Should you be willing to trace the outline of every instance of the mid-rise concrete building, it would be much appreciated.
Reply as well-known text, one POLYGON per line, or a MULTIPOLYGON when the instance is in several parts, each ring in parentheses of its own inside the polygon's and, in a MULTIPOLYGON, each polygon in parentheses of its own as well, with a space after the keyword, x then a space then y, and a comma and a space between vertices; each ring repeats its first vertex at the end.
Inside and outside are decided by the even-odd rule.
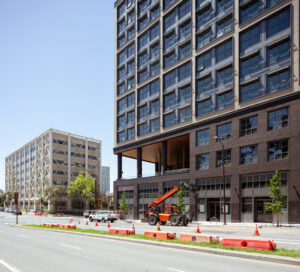
MULTIPOLYGON (((300 149, 299 145, 300 137, 299 32, 299 1, 295 0, 122 0, 115 3, 115 143, 114 153, 118 156, 118 175, 113 187, 116 209, 124 190, 131 215, 135 218, 144 217, 147 204, 183 180, 198 187, 196 194, 186 194, 186 204, 199 220, 222 219, 222 187, 222 164, 224 155, 226 182, 225 214, 228 220, 234 222, 273 222, 272 213, 266 211, 264 203, 270 201, 267 183, 275 170, 279 170, 284 198, 283 222, 300 223, 300 149), (122 157, 137 159, 136 178, 128 179, 123 175, 122 157), (142 162, 154 163, 155 169, 152 178, 143 175, 142 162)), ((167 203, 174 203, 177 198, 171 198, 167 203)))
POLYGON ((103 194, 105 194, 110 192, 110 167, 104 166, 101 167, 101 171, 100 188, 100 192, 103 194))
MULTIPOLYGON (((43 197, 44 189, 50 186, 61 185, 68 186, 72 180, 75 180, 79 172, 89 173, 95 180, 97 189, 100 185, 101 167, 101 141, 53 129, 49 129, 41 135, 23 146, 5 158, 5 191, 18 192, 19 196, 20 208, 36 209, 36 199, 43 197)), ((72 209, 71 205, 71 201, 67 201, 61 204, 61 209, 72 209)), ((99 190, 95 193, 98 197, 99 190)))

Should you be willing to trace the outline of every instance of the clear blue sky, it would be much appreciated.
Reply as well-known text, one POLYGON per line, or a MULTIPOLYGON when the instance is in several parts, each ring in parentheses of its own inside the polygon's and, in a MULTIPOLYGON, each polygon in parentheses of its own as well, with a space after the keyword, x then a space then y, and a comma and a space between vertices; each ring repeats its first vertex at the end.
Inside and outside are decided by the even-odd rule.
POLYGON ((113 153, 113 113, 114 41, 114 0, 0 0, 0 154, 0 188, 5 189, 5 157, 20 147, 50 128, 57 129, 103 140, 103 165, 111 166, 111 182, 116 176, 116 159, 113 153))

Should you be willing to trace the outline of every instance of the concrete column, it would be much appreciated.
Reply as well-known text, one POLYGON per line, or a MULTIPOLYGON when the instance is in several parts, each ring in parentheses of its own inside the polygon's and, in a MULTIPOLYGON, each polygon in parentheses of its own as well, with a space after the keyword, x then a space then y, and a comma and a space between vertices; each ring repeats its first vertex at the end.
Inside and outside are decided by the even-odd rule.
POLYGON ((134 186, 134 190, 133 205, 133 219, 138 219, 138 204, 139 206, 138 197, 138 186, 136 183, 134 186))
POLYGON ((167 169, 167 141, 163 141, 162 144, 162 175, 164 175, 167 169))
MULTIPOLYGON (((233 175, 231 178, 230 200, 231 220, 233 222, 240 222, 241 220, 241 208, 240 210, 241 205, 240 200, 241 202, 240 194, 241 196, 240 184, 239 175, 233 175)), ((226 195, 226 197, 230 197, 228 196, 226 195)))
POLYGON ((137 149, 137 178, 141 178, 142 176, 142 148, 140 147, 138 148, 137 149))
POLYGON ((122 169, 122 154, 118 154, 117 157, 118 155, 118 180, 122 179, 123 170, 122 169))

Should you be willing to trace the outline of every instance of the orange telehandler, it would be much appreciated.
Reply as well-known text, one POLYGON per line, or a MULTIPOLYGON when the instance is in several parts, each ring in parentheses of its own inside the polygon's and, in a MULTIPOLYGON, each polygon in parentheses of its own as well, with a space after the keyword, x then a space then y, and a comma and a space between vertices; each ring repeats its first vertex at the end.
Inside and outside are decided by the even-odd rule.
POLYGON ((193 213, 184 212, 181 214, 178 213, 177 207, 173 205, 165 206, 163 214, 160 212, 160 208, 157 206, 177 192, 182 188, 185 190, 195 192, 195 188, 194 185, 190 185, 184 182, 176 186, 172 189, 148 205, 148 209, 147 213, 148 219, 148 223, 151 225, 156 225, 159 221, 159 223, 164 225, 167 221, 173 226, 177 226, 180 224, 186 227, 190 221, 192 223, 193 213))

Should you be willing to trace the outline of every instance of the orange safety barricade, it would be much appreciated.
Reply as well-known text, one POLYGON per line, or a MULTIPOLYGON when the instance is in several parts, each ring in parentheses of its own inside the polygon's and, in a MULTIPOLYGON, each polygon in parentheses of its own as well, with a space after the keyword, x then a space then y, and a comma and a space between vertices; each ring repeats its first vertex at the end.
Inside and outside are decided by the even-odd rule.
POLYGON ((176 233, 172 233, 157 231, 159 232, 150 231, 146 231, 145 233, 144 231, 144 236, 163 240, 171 239, 175 239, 176 237, 176 233))
POLYGON ((219 237, 215 237, 207 235, 191 234, 180 234, 180 241, 190 241, 200 243, 204 243, 202 242, 208 243, 215 242, 219 242, 219 237))
POLYGON ((112 234, 127 235, 135 234, 135 230, 127 229, 109 229, 109 233, 112 234))
POLYGON ((246 239, 238 238, 223 238, 221 242, 222 245, 225 246, 239 248, 248 248, 260 250, 269 250, 267 251, 273 250, 276 248, 276 244, 273 240, 265 239, 258 239, 244 238, 246 239))

